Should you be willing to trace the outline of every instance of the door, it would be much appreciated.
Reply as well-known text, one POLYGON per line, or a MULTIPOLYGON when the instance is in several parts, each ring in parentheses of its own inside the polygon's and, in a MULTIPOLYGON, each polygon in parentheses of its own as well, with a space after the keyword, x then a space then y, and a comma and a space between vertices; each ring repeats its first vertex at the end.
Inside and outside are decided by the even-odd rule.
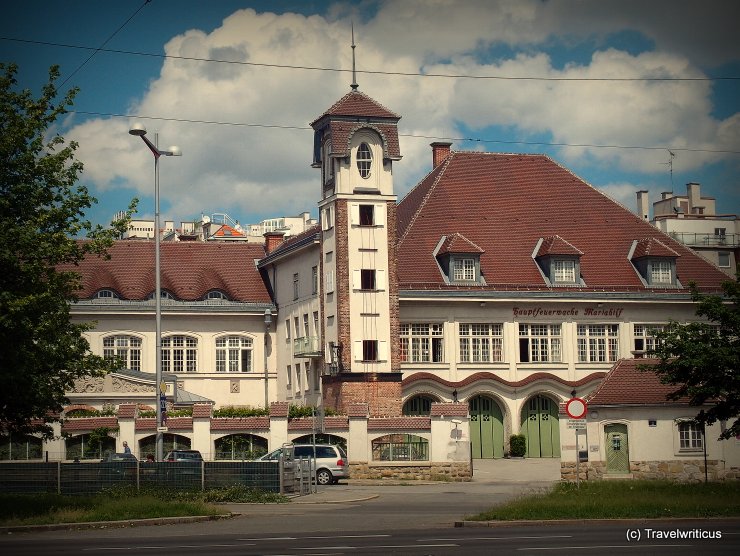
POLYGON ((491 398, 484 396, 476 396, 469 400, 471 446, 474 459, 490 459, 503 457, 504 449, 504 439, 503 418, 501 410, 497 403, 491 398))
POLYGON ((522 411, 521 433, 526 436, 527 450, 526 456, 531 458, 548 457, 560 457, 559 425, 557 404, 549 398, 541 395, 537 395, 529 399, 522 411))
POLYGON ((629 474, 628 433, 626 424, 610 424, 605 426, 605 449, 607 468, 607 473, 620 474, 629 474))

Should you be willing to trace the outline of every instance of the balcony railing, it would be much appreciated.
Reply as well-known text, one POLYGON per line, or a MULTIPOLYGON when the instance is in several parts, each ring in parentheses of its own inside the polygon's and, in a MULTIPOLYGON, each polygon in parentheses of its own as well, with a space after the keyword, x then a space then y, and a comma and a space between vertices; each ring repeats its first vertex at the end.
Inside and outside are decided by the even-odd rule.
POLYGON ((319 357, 323 356, 318 337, 300 337, 293 340, 293 353, 294 357, 319 357))
POLYGON ((687 246, 704 247, 729 248, 735 248, 739 246, 740 242, 740 234, 735 234, 717 235, 709 233, 670 232, 670 236, 680 242, 687 246))

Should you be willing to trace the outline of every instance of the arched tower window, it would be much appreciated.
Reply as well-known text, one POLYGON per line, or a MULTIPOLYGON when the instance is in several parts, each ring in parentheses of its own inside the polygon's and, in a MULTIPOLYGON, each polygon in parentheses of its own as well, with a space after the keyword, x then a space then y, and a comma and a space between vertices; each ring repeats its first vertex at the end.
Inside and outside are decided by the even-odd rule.
POLYGON ((369 178, 371 173, 372 155, 369 145, 363 141, 359 147, 357 153, 357 168, 362 178, 369 178))

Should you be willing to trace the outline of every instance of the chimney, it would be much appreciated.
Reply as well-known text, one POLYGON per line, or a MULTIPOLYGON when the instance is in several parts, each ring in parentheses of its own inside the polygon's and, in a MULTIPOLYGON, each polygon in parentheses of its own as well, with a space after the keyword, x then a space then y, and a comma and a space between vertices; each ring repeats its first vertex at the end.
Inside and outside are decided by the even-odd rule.
POLYGON ((648 191, 642 190, 637 192, 637 206, 638 216, 644 220, 649 222, 649 204, 648 191))
POLYGON ((434 142, 429 145, 432 147, 433 159, 433 168, 436 168, 439 164, 445 160, 450 153, 451 142, 434 142))
POLYGON ((270 253, 281 244, 283 240, 284 232, 280 231, 274 231, 272 232, 267 232, 264 234, 265 240, 265 244, 266 254, 270 253))
POLYGON ((687 212, 690 214, 695 214, 701 211, 696 210, 701 207, 700 184, 695 182, 691 182, 687 184, 688 210, 687 212))

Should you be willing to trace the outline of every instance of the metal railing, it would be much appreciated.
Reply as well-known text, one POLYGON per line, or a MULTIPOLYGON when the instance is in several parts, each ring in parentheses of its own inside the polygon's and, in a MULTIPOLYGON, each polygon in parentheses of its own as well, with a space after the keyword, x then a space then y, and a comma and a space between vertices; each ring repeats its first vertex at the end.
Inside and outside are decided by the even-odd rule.
POLYGON ((274 492, 281 492, 280 470, 277 462, 250 461, 238 462, 114 462, 80 463, 46 462, 9 462, 0 464, 0 493, 28 493, 55 492, 61 494, 93 494, 115 486, 135 486, 137 490, 148 486, 185 490, 206 490, 238 485, 274 492))
POLYGON ((740 234, 734 234, 716 235, 711 233, 670 232, 670 236, 674 239, 688 246, 705 247, 732 248, 740 246, 740 234))
POLYGON ((293 352, 294 356, 314 357, 318 357, 322 355, 319 339, 318 337, 305 336, 303 337, 295 338, 293 344, 293 352))

